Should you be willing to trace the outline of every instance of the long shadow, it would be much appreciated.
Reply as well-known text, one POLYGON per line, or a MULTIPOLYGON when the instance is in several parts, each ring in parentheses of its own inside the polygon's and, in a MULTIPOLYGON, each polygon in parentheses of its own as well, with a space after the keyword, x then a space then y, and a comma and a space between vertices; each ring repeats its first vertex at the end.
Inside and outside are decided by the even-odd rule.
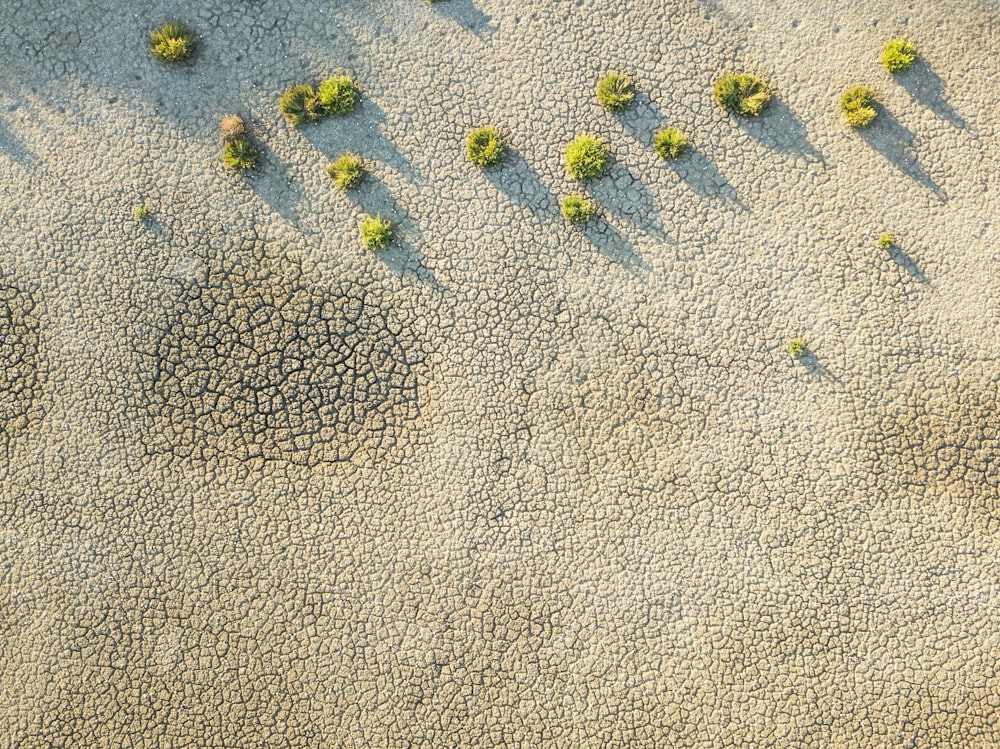
POLYGON ((946 199, 943 191, 920 165, 916 158, 910 151, 914 136, 893 114, 876 101, 875 106, 877 114, 872 125, 858 131, 867 144, 883 156, 899 171, 931 191, 941 200, 946 199))
POLYGON ((927 277, 912 258, 902 249, 895 245, 888 247, 888 256, 912 277, 921 283, 928 283, 927 277))
POLYGON ((493 186, 503 192, 516 203, 530 209, 537 215, 554 216, 557 209, 557 199, 543 183, 539 174, 524 158, 521 154, 508 145, 507 152, 503 161, 496 166, 485 169, 483 173, 493 186))
POLYGON ((625 268, 644 268, 645 264, 636 252, 630 242, 623 237, 619 231, 602 216, 598 214, 589 221, 575 228, 587 238, 597 251, 625 268))
POLYGON ((833 376, 828 367, 819 360, 815 353, 807 349, 798 359, 799 363, 803 366, 808 373, 832 379, 835 382, 839 382, 839 379, 833 376))
POLYGON ((658 219, 658 209, 649 192, 641 180, 637 177, 621 162, 613 161, 602 178, 586 185, 586 190, 596 201, 613 215, 622 220, 631 223, 638 228, 665 240, 666 234, 658 219))
POLYGON ((700 151, 690 147, 682 156, 675 160, 667 162, 668 167, 673 169, 692 190, 702 197, 720 197, 733 203, 745 210, 745 206, 731 184, 712 162, 700 151))
POLYGON ((665 117, 655 103, 644 92, 638 91, 630 107, 616 116, 623 128, 644 146, 651 146, 655 131, 664 126, 665 117))
POLYGON ((17 162, 23 166, 32 167, 37 163, 37 159, 33 153, 28 149, 18 137, 12 133, 6 123, 0 119, 0 151, 8 154, 17 162))
POLYGON ((449 18, 460 26, 482 39, 492 34, 497 30, 497 26, 492 22, 492 18, 481 11, 469 0, 448 0, 444 2, 437 2, 433 4, 434 10, 444 17, 449 18))
POLYGON ((954 126, 960 129, 967 129, 967 124, 958 112, 946 102, 943 96, 944 81, 930 67, 924 59, 920 58, 914 62, 910 69, 896 78, 900 85, 907 90, 914 99, 954 126))
POLYGON ((763 145, 774 151, 807 157, 819 161, 823 161, 822 154, 809 142, 804 125, 787 105, 781 99, 774 97, 761 117, 754 118, 738 118, 742 128, 763 145))
POLYGON ((244 175, 233 175, 234 180, 245 179, 249 187, 274 211, 297 228, 301 230, 301 217, 296 209, 306 198, 303 188, 291 175, 286 165, 261 143, 255 140, 254 144, 258 151, 259 162, 257 167, 244 175))

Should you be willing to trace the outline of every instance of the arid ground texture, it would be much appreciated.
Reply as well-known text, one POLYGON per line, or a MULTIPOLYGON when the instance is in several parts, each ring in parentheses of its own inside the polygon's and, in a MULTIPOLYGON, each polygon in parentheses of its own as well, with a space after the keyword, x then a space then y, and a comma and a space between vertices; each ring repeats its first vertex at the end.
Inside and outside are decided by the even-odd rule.
POLYGON ((1000 747, 1000 139, 1000 5, 990 0, 414 0, 3 0, 0 4, 0 699, 0 749, 71 747, 795 748, 1000 747), (341 72, 362 89, 354 112, 291 128, 277 108, 283 90, 341 72), (737 118, 713 102, 713 81, 736 71, 768 80, 774 100, 759 118, 737 118), (565 144, 585 132, 602 138, 614 157, 604 177, 581 185, 565 174, 565 144), (256 169, 234 174, 221 163, 220 118, 240 114, 261 157, 256 169), (196 37, 192 59, 172 66, 151 57, 149 31, 175 19, 196 37), (466 134, 492 124, 509 147, 501 164, 482 170, 465 159, 466 134), (848 128, 837 102, 856 84, 875 91, 878 115, 867 129, 848 128), (636 100, 620 114, 600 108, 594 86, 609 71, 633 76, 636 100), (369 173, 354 191, 338 191, 323 169, 345 150, 361 155, 369 173), (878 64, 883 44, 901 36, 920 52, 911 70, 892 76, 878 64), (362 214, 387 217, 396 233, 387 249, 364 251, 357 237, 362 214), (689 152, 665 162, 651 148, 654 131, 669 125, 691 137, 689 152), (579 227, 562 219, 559 200, 570 193, 590 196, 599 212, 579 227))

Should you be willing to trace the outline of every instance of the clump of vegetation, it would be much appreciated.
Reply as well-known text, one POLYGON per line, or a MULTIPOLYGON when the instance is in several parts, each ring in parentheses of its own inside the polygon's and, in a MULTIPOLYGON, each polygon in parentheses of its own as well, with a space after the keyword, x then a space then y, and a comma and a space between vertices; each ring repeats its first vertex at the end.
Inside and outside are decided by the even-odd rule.
POLYGON ((714 98, 718 105, 731 112, 743 117, 755 117, 760 115, 768 106, 771 96, 770 88, 766 81, 759 77, 751 74, 743 73, 726 75, 716 81, 713 92, 714 98))
POLYGON ((679 130, 672 127, 659 130, 655 133, 653 141, 653 146, 656 153, 663 159, 675 159, 679 157, 686 151, 689 144, 689 139, 679 130))
POLYGON ((343 116, 353 112, 359 91, 355 83, 348 75, 338 75, 328 78, 319 84, 317 91, 319 106, 323 114, 337 116, 343 116))
POLYGON ((150 33, 149 40, 150 49, 154 58, 169 64, 180 64, 189 59, 194 49, 194 37, 182 26, 175 22, 167 22, 150 33))
POLYGON ((392 238, 392 227, 389 221, 378 216, 364 216, 359 224, 359 230, 361 245, 367 250, 376 250, 386 247, 392 238))
POLYGON ((258 162, 258 155, 255 148, 248 138, 239 135, 225 143, 222 156, 223 162, 226 167, 234 171, 244 171, 254 168, 258 162))
POLYGON ((917 56, 916 46, 904 39, 897 38, 889 41, 885 44, 880 60, 887 72, 894 74, 906 71, 913 63, 917 56))
POLYGON ((228 114, 223 117, 220 122, 220 132, 221 136, 224 141, 229 141, 241 136, 245 135, 245 126, 241 116, 234 114, 228 114))
POLYGON ((364 174, 364 168, 362 160, 356 154, 346 153, 340 156, 333 162, 326 167, 326 171, 337 187, 345 191, 356 187, 362 179, 364 174))
POLYGON ((840 102, 840 108, 844 115, 846 123, 850 126, 856 128, 861 128, 869 126, 876 116, 876 111, 872 105, 875 100, 875 92, 870 88, 863 86, 854 86, 843 93, 840 102))
POLYGON ((794 358, 798 358, 804 355, 806 348, 805 341, 801 338, 794 338, 788 342, 788 353, 794 358))
POLYGON ((279 101, 279 107, 287 122, 294 127, 298 127, 307 121, 317 120, 323 114, 323 109, 315 92, 309 84, 300 84, 290 88, 283 93, 279 101))
POLYGON ((635 95, 634 80, 626 74, 613 73, 607 75, 598 82, 596 89, 596 96, 602 107, 609 111, 616 112, 626 109, 634 99, 635 95))
POLYGON ((591 200, 579 195, 570 195, 563 198, 560 205, 561 213, 566 220, 575 223, 583 223, 589 220, 594 214, 596 210, 596 206, 591 200))
POLYGON ((883 249, 888 249, 895 245, 895 238, 890 232, 884 232, 879 236, 878 241, 879 247, 883 249))
POLYGON ((145 204, 141 204, 133 209, 133 216, 136 221, 143 221, 149 218, 151 214, 149 209, 145 204))
POLYGON ((487 126, 471 131, 466 139, 466 154, 469 161, 481 168, 492 166, 500 162, 506 153, 499 132, 493 126, 487 126))
POLYGON ((602 176, 609 163, 609 157, 605 145, 599 138, 589 135, 581 135, 569 143, 565 152, 565 165, 568 174, 575 179, 582 181, 594 180, 602 176))

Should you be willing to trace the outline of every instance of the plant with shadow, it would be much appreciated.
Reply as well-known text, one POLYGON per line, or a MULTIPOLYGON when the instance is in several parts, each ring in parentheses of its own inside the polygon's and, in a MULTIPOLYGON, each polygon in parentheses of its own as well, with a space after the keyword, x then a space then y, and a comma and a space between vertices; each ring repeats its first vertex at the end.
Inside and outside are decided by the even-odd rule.
POLYGON ((793 338, 788 343, 788 354, 794 358, 800 358, 806 353, 806 342, 801 338, 793 338))
POLYGON ((726 75, 716 81, 713 90, 714 99, 719 106, 733 113, 743 117, 755 117, 760 115, 767 107, 770 102, 771 94, 770 88, 766 81, 759 77, 748 73, 726 75))
POLYGON ((174 65, 182 63, 189 59, 194 49, 194 37, 182 26, 175 22, 167 22, 149 34, 149 45, 153 57, 163 62, 174 65))
POLYGON ((885 249, 889 249, 895 245, 895 239, 893 235, 889 232, 883 232, 878 239, 878 244, 880 248, 885 249))
POLYGON ((317 120, 323 113, 319 100, 311 85, 305 84, 299 84, 290 88, 283 93, 279 101, 279 108, 289 125, 297 128, 307 121, 317 120))
POLYGON ((596 89, 596 96, 600 105, 610 112, 617 112, 624 110, 633 102, 635 95, 635 88, 633 79, 628 75, 617 73, 605 75, 598 83, 596 89))
POLYGON ((220 121, 220 134, 223 141, 230 141, 234 139, 245 135, 245 126, 241 116, 234 114, 229 114, 222 117, 220 121))
POLYGON ((222 156, 224 165, 229 169, 235 171, 244 171, 254 168, 258 162, 258 153, 248 138, 239 135, 224 144, 222 156))
POLYGON ((142 222, 149 218, 151 214, 149 209, 145 204, 141 204, 133 209, 133 217, 138 222, 142 222))
POLYGON ((570 142, 566 148, 564 157, 567 173, 573 178, 580 181, 594 180, 601 177, 609 164, 609 157, 606 146, 599 138, 589 135, 581 135, 570 142))
POLYGON ((870 88, 863 86, 854 86, 845 91, 841 96, 840 108, 848 125, 855 128, 864 128, 871 124, 877 113, 872 105, 875 100, 875 92, 870 88))
POLYGON ((906 71, 917 58, 917 49, 913 44, 903 38, 895 38, 886 43, 880 58, 881 63, 887 72, 894 74, 906 71))
POLYGON ((326 172, 338 188, 345 191, 352 189, 360 183, 365 172, 362 160, 357 155, 350 153, 344 153, 326 167, 326 172))
POLYGON ((585 223, 593 216, 596 211, 596 207, 594 203, 586 197, 578 195, 570 195, 563 198, 560 204, 560 208, 563 218, 572 223, 585 223))
POLYGON ((373 251, 386 247, 392 239, 392 229, 390 221, 383 219, 380 215, 374 216, 365 215, 359 223, 359 232, 361 245, 364 249, 373 251))
POLYGON ((505 149, 500 135, 496 128, 489 126, 476 129, 469 133, 466 139, 466 155, 469 161, 480 168, 485 168, 498 164, 503 158, 505 154, 505 149))
POLYGON ((319 106, 323 114, 337 116, 343 116, 353 112, 356 103, 359 90, 353 79, 345 75, 338 75, 328 78, 319 84, 317 91, 319 106))
POLYGON ((653 140, 653 147, 658 156, 662 159, 677 159, 687 150, 689 143, 689 138, 676 128, 670 127, 659 130, 655 134, 653 140))

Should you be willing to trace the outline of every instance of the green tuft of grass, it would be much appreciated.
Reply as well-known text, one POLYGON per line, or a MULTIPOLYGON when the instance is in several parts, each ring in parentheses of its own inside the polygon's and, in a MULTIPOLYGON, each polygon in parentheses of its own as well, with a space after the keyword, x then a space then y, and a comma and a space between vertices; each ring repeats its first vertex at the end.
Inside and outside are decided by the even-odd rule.
POLYGON ((748 73, 726 75, 716 81, 713 90, 713 96, 718 105, 731 112, 743 117, 755 117, 760 115, 768 106, 771 96, 770 88, 766 81, 759 77, 748 73))
POLYGON ((570 195, 563 198, 560 205, 562 216, 568 221, 574 223, 583 223, 589 220, 594 214, 596 210, 595 204, 590 200, 583 196, 577 195, 570 195))
POLYGON ((894 74, 906 71, 917 58, 917 49, 913 44, 903 38, 895 38, 886 43, 880 58, 881 63, 887 72, 894 74))
POLYGON ((883 232, 878 239, 878 244, 880 248, 884 249, 888 249, 895 245, 895 238, 891 233, 887 232, 883 232))
POLYGON ((793 338, 788 343, 788 354, 794 358, 798 358, 804 355, 806 349, 806 345, 804 340, 800 338, 793 338))
POLYGON ((148 40, 151 52, 154 58, 163 62, 174 65, 182 63, 189 59, 194 49, 194 37, 182 26, 175 22, 168 22, 151 32, 148 40))
POLYGON ((356 103, 359 90, 353 79, 345 75, 337 75, 326 79, 318 85, 317 94, 319 106, 323 114, 338 116, 343 116, 353 112, 356 103))
POLYGON ((360 183, 365 172, 361 158, 351 153, 344 153, 326 167, 326 172, 338 188, 345 191, 352 189, 360 183))
POLYGON ((505 149, 500 135, 496 128, 489 126, 476 129, 469 133, 466 139, 466 155, 469 161, 480 168, 490 167, 500 162, 505 154, 505 149))
POLYGON ((235 171, 245 171, 254 168, 258 162, 258 153, 247 137, 238 136, 225 143, 222 155, 224 165, 229 169, 235 171))
POLYGON ((875 100, 875 92, 870 88, 863 86, 855 86, 848 89, 841 95, 840 108, 844 115, 846 123, 850 126, 856 128, 864 128, 871 124, 877 113, 872 105, 875 100))
POLYGON ((149 218, 151 214, 149 209, 145 204, 141 204, 133 209, 133 216, 136 221, 143 221, 149 218))
POLYGON ((376 250, 386 247, 392 238, 392 227, 389 221, 378 216, 364 216, 359 224, 360 243, 365 250, 376 250))
POLYGON ((601 177, 608 166, 609 158, 606 147, 602 141, 595 136, 587 135, 580 135, 567 145, 565 152, 565 165, 568 174, 575 179, 582 181, 594 180, 601 177))
POLYGON ((309 84, 299 84, 290 88, 283 93, 279 101, 279 107, 287 122, 293 127, 298 127, 307 121, 317 120, 324 113, 315 92, 309 84))
POLYGON ((659 130, 655 133, 653 141, 653 147, 658 156, 663 159, 675 159, 681 156, 687 150, 689 143, 689 139, 679 130, 672 127, 659 130))
POLYGON ((624 110, 633 102, 635 95, 634 81, 630 76, 618 73, 613 73, 605 76, 598 83, 596 89, 596 96, 600 105, 610 112, 617 112, 624 110))

